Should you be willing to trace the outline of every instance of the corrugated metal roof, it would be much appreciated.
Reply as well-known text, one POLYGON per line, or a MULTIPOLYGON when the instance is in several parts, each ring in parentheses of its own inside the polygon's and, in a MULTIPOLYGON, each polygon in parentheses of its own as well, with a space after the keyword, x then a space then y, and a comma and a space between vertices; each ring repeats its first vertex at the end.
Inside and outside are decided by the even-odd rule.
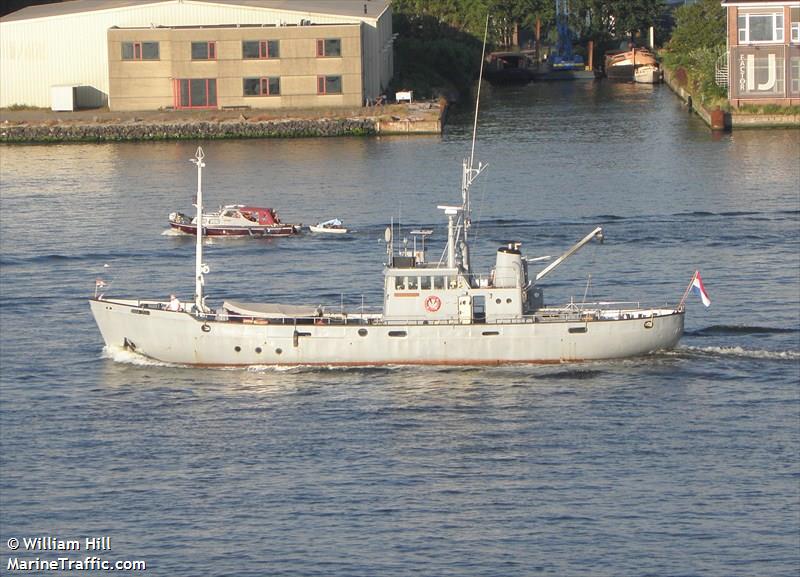
POLYGON ((7 22, 61 16, 95 11, 137 7, 149 4, 178 3, 192 3, 225 5, 296 12, 307 14, 322 14, 355 17, 377 18, 387 9, 390 0, 155 0, 151 1, 133 0, 71 0, 73 1, 27 7, 0 18, 0 22, 7 22))

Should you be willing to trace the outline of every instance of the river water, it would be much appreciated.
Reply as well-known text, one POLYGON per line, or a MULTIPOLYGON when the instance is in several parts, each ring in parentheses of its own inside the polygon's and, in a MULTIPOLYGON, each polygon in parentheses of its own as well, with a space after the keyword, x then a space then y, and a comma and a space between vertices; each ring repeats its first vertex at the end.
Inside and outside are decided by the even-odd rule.
POLYGON ((91 536, 111 537, 111 548, 98 554, 105 560, 146 560, 148 575, 397 575, 796 576, 800 563, 800 131, 771 130, 714 135, 664 87, 575 82, 484 91, 475 156, 490 166, 473 187, 477 238, 472 262, 485 273, 500 242, 519 240, 527 256, 557 255, 597 225, 605 226, 606 244, 588 246, 546 279, 545 302, 557 304, 577 298, 678 302, 695 268, 700 270, 713 304, 706 310, 695 296, 688 301, 685 336, 676 350, 630 360, 552 366, 414 368, 201 370, 167 366, 106 353, 86 303, 99 276, 111 282, 109 294, 162 298, 175 291, 187 300, 193 292, 193 240, 163 235, 169 211, 190 211, 196 172, 189 160, 200 143, 206 152, 205 193, 208 205, 238 202, 275 206, 284 220, 307 223, 338 216, 357 231, 349 237, 214 242, 206 248, 208 299, 217 305, 225 298, 359 306, 380 301, 385 225, 436 227, 432 253, 443 250, 444 220, 435 205, 459 202, 460 162, 470 148, 472 112, 453 110, 443 136, 0 147, 0 264, 0 564, 94 555, 82 540, 91 536), (81 540, 82 550, 66 554, 22 546, 12 551, 8 540, 43 536, 81 540))

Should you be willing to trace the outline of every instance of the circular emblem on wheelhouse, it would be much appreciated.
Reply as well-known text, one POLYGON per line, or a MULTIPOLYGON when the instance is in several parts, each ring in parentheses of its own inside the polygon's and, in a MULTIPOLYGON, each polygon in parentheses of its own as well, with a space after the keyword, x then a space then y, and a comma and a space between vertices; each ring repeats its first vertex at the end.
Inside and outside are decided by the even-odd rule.
POLYGON ((441 300, 438 296, 432 295, 425 299, 425 309, 430 312, 435 312, 439 310, 441 306, 441 300))

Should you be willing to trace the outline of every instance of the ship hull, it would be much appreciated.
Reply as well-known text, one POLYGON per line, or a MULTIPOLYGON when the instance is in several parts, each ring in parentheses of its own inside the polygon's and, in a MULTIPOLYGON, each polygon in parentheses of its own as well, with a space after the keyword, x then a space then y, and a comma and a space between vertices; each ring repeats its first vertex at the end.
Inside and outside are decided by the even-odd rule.
POLYGON ((199 319, 188 313, 141 307, 134 301, 94 299, 89 303, 107 348, 125 348, 158 361, 183 365, 215 366, 294 365, 487 365, 519 363, 555 363, 632 357, 675 346, 683 333, 684 312, 637 318, 612 320, 455 324, 390 324, 352 319, 345 323, 316 325, 310 318, 308 324, 280 323, 259 324, 199 319))
MULTIPOLYGON (((255 225, 246 227, 238 226, 205 226, 203 232, 203 236, 216 237, 220 236, 227 237, 282 237, 295 235, 299 232, 298 228, 293 225, 280 225, 258 226, 255 225)), ((197 227, 193 224, 183 224, 170 222, 171 227, 186 234, 197 235, 197 227)))

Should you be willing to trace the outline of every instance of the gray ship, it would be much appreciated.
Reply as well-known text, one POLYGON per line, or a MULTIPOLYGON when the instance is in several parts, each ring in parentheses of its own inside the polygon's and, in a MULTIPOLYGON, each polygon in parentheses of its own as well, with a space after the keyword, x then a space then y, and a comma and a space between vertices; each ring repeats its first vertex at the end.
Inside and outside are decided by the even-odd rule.
MULTIPOLYGON (((461 205, 439 206, 447 220, 447 246, 441 260, 433 262, 427 259, 425 240, 430 231, 412 231, 414 243, 395 243, 391 227, 386 230, 387 261, 385 266, 382 312, 346 311, 278 303, 246 303, 227 301, 215 308, 208 306, 204 292, 208 267, 203 261, 203 233, 197 233, 194 302, 183 304, 174 301, 110 298, 96 291, 89 305, 108 349, 120 348, 163 362, 189 366, 318 365, 490 365, 510 363, 555 363, 632 357, 674 347, 682 335, 684 324, 683 300, 674 308, 645 308, 634 302, 570 303, 557 307, 545 305, 540 281, 574 253, 594 239, 602 239, 603 231, 599 226, 537 274, 529 270, 534 261, 523 256, 519 242, 498 247, 494 266, 485 276, 474 273, 469 259, 470 187, 486 166, 473 167, 474 151, 463 163, 461 205)), ((197 218, 202 216, 202 170, 205 165, 203 151, 199 147, 193 160, 198 171, 197 218)))

